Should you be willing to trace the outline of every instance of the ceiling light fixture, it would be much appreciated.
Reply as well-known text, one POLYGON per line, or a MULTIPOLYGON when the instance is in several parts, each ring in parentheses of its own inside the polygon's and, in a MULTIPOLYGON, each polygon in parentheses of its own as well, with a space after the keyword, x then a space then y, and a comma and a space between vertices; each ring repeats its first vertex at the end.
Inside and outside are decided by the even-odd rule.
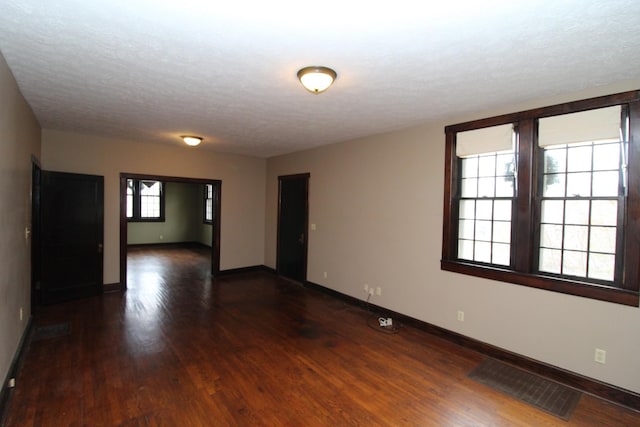
POLYGON ((200 144, 203 140, 203 138, 202 137, 194 136, 183 136, 181 137, 186 144, 190 146, 196 146, 200 144))
POLYGON ((336 72, 328 67, 320 66, 311 66, 300 69, 298 72, 297 76, 303 86, 310 92, 316 94, 322 93, 332 85, 337 76, 336 72))

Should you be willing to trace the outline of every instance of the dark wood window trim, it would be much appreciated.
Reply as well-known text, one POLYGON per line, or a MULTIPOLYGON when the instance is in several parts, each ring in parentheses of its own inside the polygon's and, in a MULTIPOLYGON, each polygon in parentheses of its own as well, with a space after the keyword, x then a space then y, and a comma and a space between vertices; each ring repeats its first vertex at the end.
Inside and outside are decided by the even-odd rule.
POLYGON ((127 218, 127 222, 165 222, 165 206, 166 186, 164 182, 158 181, 161 185, 160 196, 160 217, 141 217, 141 199, 140 188, 141 182, 145 180, 141 178, 130 178, 134 183, 133 206, 133 216, 127 218))
POLYGON ((617 94, 551 106, 448 126, 445 129, 446 139, 442 253, 441 268, 444 270, 574 295, 638 307, 640 299, 640 176, 640 98, 640 89, 617 94), (538 152, 535 142, 536 122, 540 118, 606 107, 622 104, 627 109, 629 118, 628 189, 624 222, 624 239, 623 263, 624 277, 618 287, 565 279, 537 273, 534 263, 536 250, 535 243, 537 216, 536 208, 538 152), (516 211, 513 220, 513 261, 511 266, 502 268, 457 259, 457 220, 458 216, 456 198, 458 191, 458 172, 459 162, 456 156, 456 136, 458 132, 499 125, 513 123, 518 131, 518 169, 516 211))

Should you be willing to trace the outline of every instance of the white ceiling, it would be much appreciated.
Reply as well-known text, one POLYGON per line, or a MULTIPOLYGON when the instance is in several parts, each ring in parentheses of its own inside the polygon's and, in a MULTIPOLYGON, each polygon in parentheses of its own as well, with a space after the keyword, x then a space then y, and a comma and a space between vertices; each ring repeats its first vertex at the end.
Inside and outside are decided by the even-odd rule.
POLYGON ((426 1, 324 0, 317 2, 282 0, 260 1, 232 0, 1 0, 0 5, 0 49, 43 128, 63 130, 178 145, 179 134, 196 134, 206 138, 200 148, 264 157, 278 155, 481 110, 635 78, 640 75, 640 0, 470 0, 426 1), (297 70, 307 65, 324 65, 336 69, 339 78, 327 92, 316 96, 304 90, 296 79, 297 70))

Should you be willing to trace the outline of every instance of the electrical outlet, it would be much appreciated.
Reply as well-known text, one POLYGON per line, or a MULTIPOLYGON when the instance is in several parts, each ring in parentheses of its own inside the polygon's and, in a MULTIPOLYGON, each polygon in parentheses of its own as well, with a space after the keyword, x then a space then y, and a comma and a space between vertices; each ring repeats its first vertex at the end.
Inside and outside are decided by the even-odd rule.
POLYGON ((464 312, 462 311, 458 311, 457 314, 457 320, 461 322, 464 322, 464 312))
POLYGON ((325 271, 323 274, 324 278, 326 279, 328 276, 327 272, 325 271))
POLYGON ((375 292, 377 296, 382 296, 382 289, 381 287, 377 287, 376 290, 376 292, 375 292))
POLYGON ((605 364, 606 362, 606 351, 602 349, 596 348, 595 350, 594 361, 598 363, 605 364))

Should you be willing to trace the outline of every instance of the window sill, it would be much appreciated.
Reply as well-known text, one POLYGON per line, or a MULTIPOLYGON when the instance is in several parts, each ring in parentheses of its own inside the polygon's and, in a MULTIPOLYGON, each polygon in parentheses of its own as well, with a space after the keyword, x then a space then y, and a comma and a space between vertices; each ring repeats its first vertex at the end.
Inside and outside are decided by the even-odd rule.
POLYGON ((165 222, 165 218, 153 218, 145 219, 147 218, 141 219, 137 218, 133 219, 129 218, 128 217, 127 222, 131 223, 142 222, 140 223, 151 222, 165 222))
POLYGON ((640 301, 639 293, 632 291, 589 283, 565 280, 536 274, 526 274, 511 270, 473 264, 459 261, 441 260, 441 270, 448 271, 505 282, 572 295, 637 307, 640 301))

